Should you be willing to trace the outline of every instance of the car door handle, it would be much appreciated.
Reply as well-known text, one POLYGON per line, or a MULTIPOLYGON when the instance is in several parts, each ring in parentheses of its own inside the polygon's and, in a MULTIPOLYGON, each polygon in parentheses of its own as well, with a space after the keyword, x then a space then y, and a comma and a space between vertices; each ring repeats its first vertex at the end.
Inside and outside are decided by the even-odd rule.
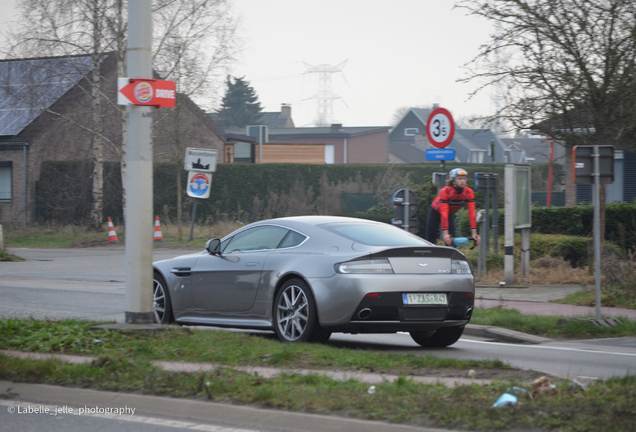
POLYGON ((258 265, 258 262, 248 262, 247 261, 246 266, 254 266, 258 265))

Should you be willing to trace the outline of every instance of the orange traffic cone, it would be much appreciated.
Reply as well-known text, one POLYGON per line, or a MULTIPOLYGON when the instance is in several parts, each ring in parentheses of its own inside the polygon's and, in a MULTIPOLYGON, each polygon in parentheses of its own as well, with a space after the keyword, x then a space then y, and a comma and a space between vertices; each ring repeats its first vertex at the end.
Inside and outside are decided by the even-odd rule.
POLYGON ((163 241, 163 239, 160 225, 159 218, 160 217, 156 216, 154 230, 154 241, 163 241))
POLYGON ((113 225, 112 221, 110 217, 108 217, 108 241, 111 243, 116 243, 118 242, 118 238, 113 225))

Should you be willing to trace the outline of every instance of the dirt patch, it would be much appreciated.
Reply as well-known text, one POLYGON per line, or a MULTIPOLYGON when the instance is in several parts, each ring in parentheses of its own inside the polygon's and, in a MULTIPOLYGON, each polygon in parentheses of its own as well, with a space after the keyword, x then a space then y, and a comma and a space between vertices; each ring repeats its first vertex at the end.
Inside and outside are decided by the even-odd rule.
MULTIPOLYGON (((501 369, 475 368, 475 379, 508 380, 524 382, 530 382, 546 374, 537 371, 517 369, 501 369)), ((365 372, 380 372, 384 374, 397 375, 426 376, 428 377, 451 378, 471 378, 468 369, 436 368, 420 368, 416 369, 409 368, 397 369, 377 371, 371 370, 365 372)))

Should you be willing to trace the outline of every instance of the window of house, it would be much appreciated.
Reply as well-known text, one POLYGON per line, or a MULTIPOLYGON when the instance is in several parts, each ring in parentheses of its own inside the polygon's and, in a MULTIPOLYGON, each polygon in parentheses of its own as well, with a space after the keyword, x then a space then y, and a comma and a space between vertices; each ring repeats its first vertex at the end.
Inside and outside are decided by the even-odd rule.
POLYGON ((504 152, 504 162, 507 163, 512 163, 512 151, 509 149, 505 149, 504 152))
POLYGON ((404 131, 404 135, 407 136, 414 136, 419 133, 419 129, 417 128, 405 128, 404 131))
POLYGON ((6 162, 0 161, 0 202, 10 202, 12 197, 12 162, 6 162))
POLYGON ((325 145, 324 149, 325 151, 325 163, 328 164, 334 164, 335 157, 334 146, 335 145, 325 145))
POLYGON ((476 149, 472 149, 469 153, 469 157, 468 162, 471 163, 483 163, 487 150, 476 149))
POLYGON ((241 142, 235 142, 234 145, 234 163, 253 163, 252 145, 251 143, 241 142))

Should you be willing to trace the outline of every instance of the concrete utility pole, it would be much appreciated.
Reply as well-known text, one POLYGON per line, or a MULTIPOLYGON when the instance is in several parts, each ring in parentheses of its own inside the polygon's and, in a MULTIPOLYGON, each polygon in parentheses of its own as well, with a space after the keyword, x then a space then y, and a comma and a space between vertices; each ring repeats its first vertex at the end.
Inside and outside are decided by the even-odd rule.
MULTIPOLYGON (((153 190, 152 113, 155 107, 145 106, 127 105, 127 162, 126 185, 127 196, 126 205, 126 265, 127 269, 126 284, 126 303, 125 322, 132 324, 142 324, 151 323, 153 319, 152 304, 152 283, 153 277, 152 266, 153 228, 152 220, 153 190)), ((130 0, 128 7, 127 77, 152 79, 152 19, 151 0, 130 0)))
POLYGON ((504 273, 506 286, 514 284, 514 240, 515 218, 515 199, 514 195, 516 192, 514 188, 515 177, 514 164, 506 164, 505 167, 505 217, 504 244, 505 253, 504 258, 504 273))

